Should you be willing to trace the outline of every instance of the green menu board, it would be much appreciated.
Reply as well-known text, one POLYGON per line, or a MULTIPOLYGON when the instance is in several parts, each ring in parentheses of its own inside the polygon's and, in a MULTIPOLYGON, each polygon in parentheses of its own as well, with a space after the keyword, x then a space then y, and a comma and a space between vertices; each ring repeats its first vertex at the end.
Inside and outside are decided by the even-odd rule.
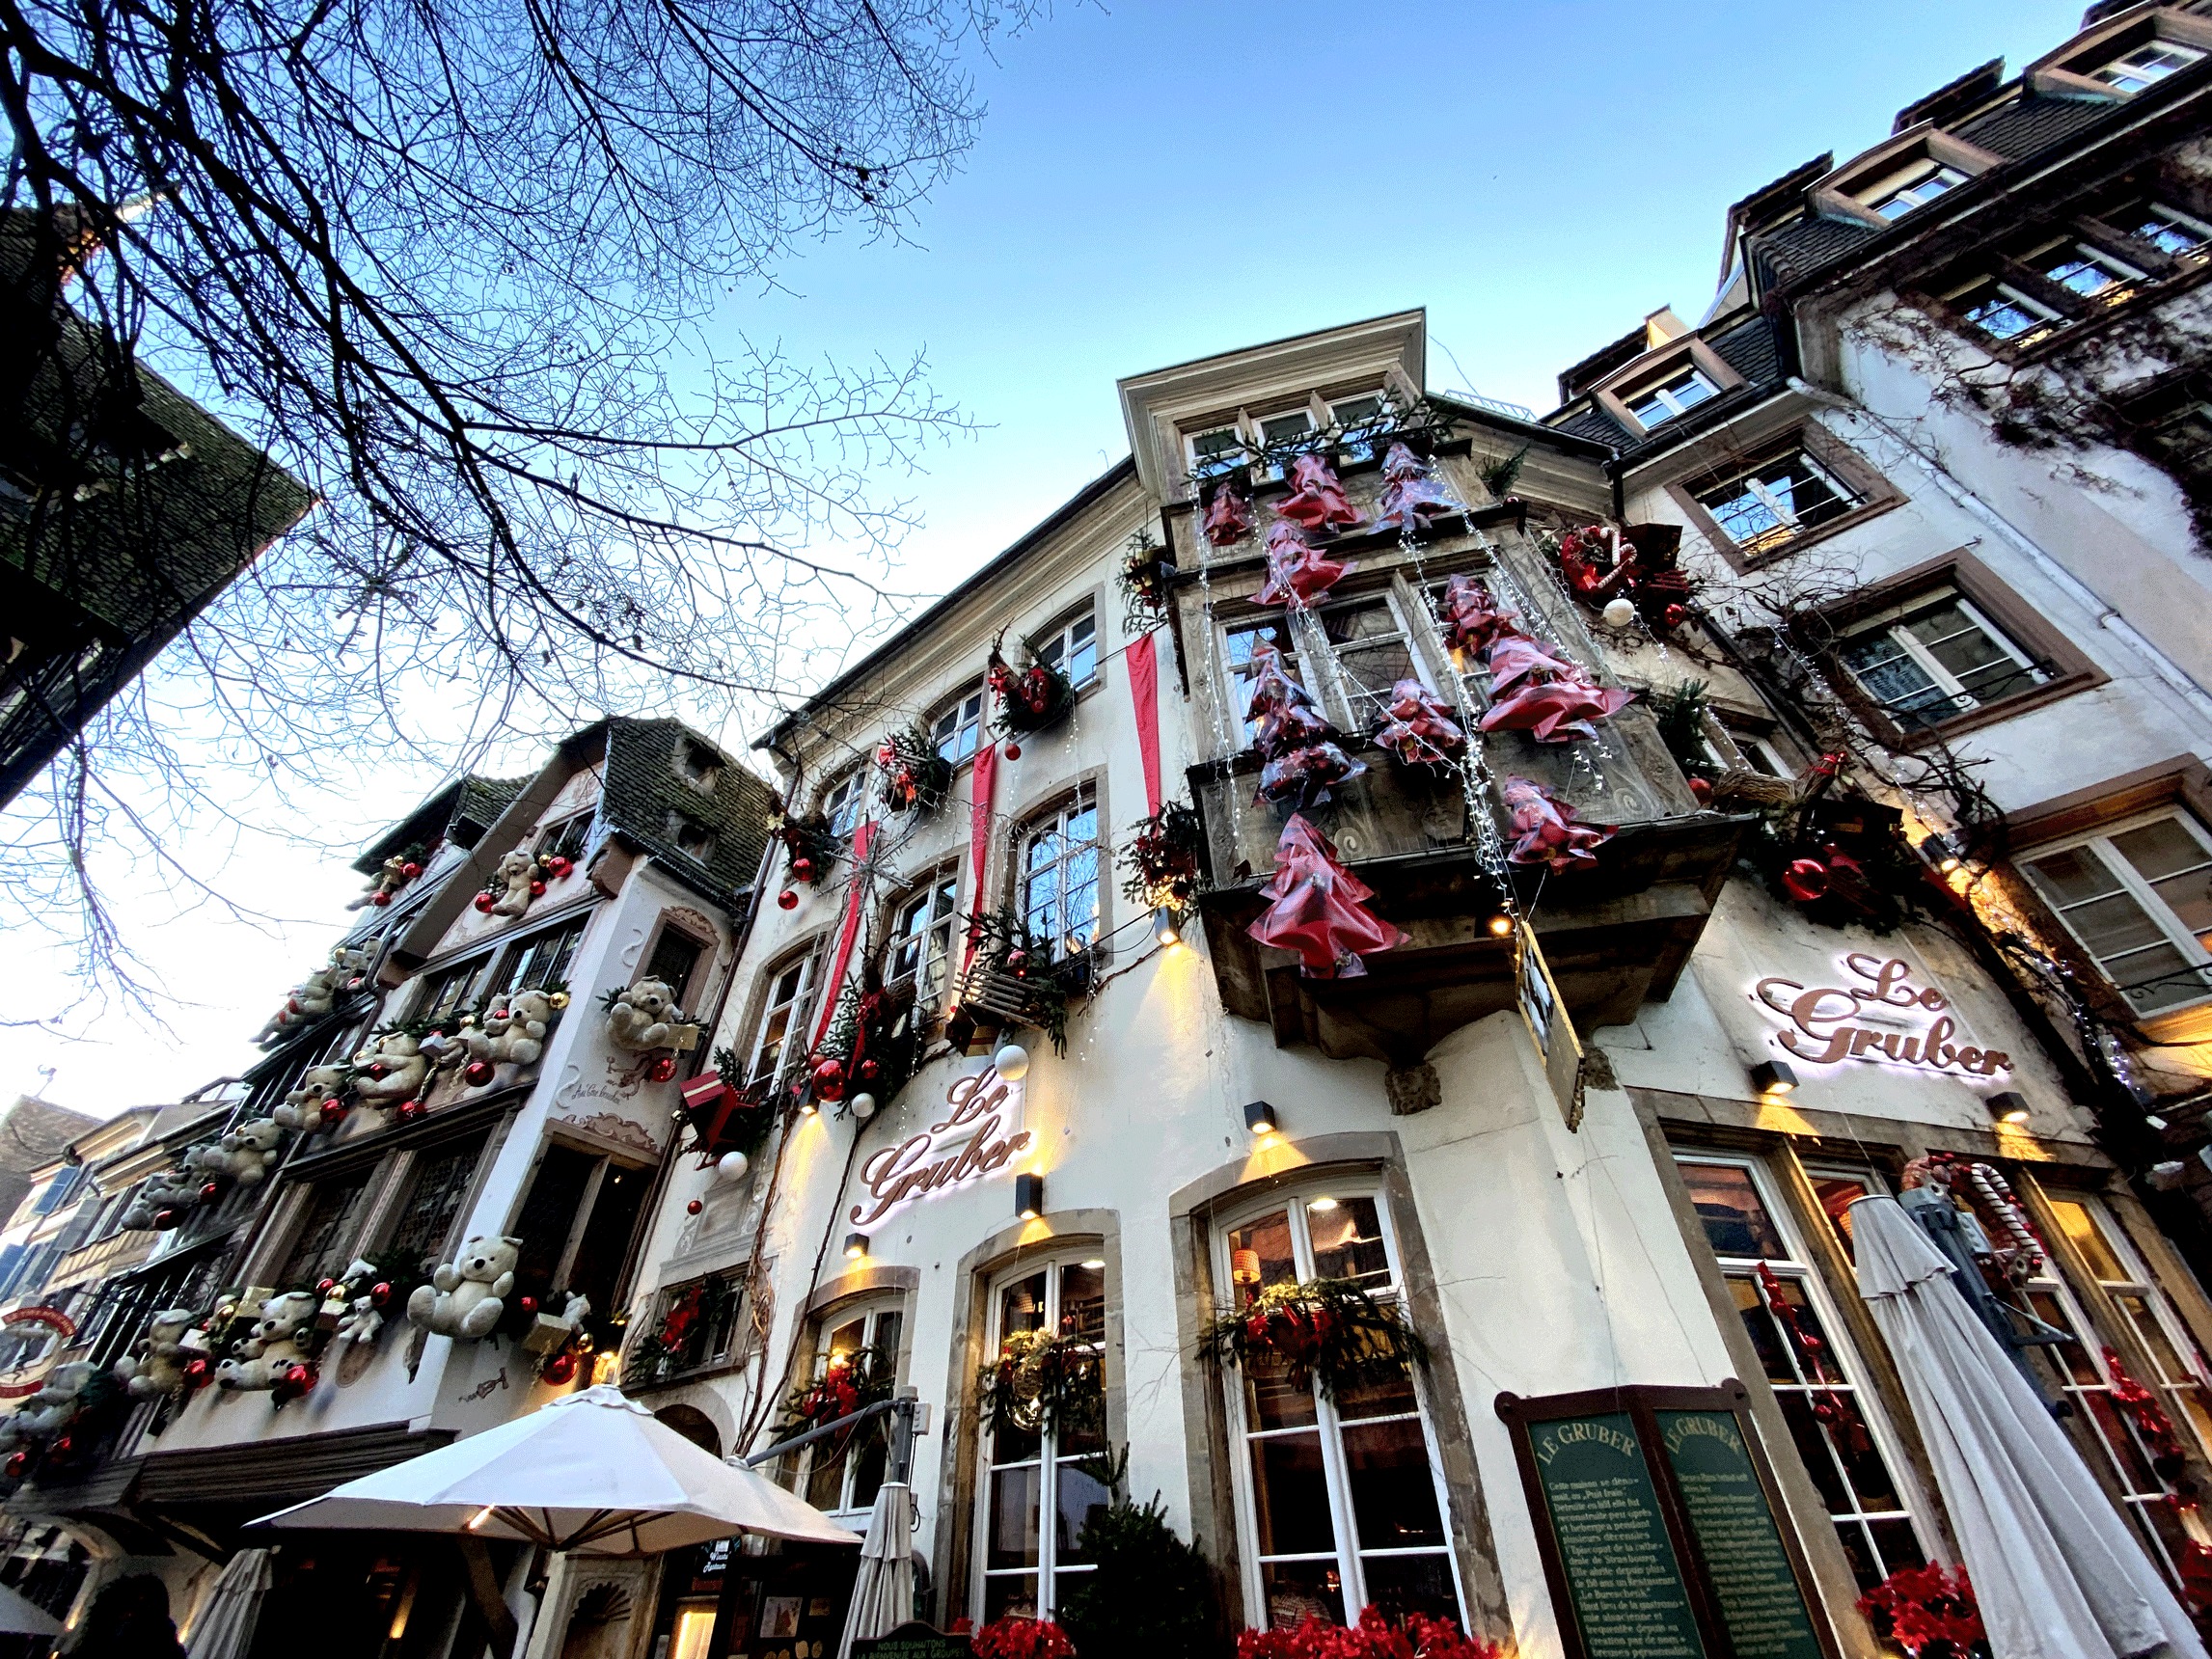
POLYGON ((1822 1650, 1789 1554, 1733 1411, 1657 1409, 1653 1415, 1693 1534, 1710 1578, 1719 1613, 1737 1659, 1822 1659, 1822 1650))
POLYGON ((1566 1578, 1585 1659, 1707 1659, 1698 1624, 1632 1418, 1625 1411, 1530 1423, 1529 1438, 1540 1488, 1566 1578))

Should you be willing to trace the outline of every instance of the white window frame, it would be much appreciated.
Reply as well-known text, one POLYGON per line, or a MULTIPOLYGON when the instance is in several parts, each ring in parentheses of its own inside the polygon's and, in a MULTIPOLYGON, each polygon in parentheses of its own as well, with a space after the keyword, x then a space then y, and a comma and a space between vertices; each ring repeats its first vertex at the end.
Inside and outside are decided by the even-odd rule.
POLYGON ((2026 261, 2049 281, 2084 300, 2104 299, 2117 289, 2148 280, 2148 274, 2106 250, 2075 237, 2061 237, 2034 251, 2026 261), (2098 287, 2088 291, 2075 286, 2059 273, 2068 268, 2091 267, 2108 279, 2098 287), (2062 258, 2054 258, 2061 255, 2071 255, 2062 258))
MULTIPOLYGON (((2192 967, 2212 970, 2212 957, 2129 860, 2112 842, 2112 838, 2163 820, 2175 820, 2206 850, 2208 861, 2212 861, 2212 834, 2186 810, 2169 808, 2137 815, 2089 832, 2019 850, 2014 857, 2023 874, 2115 991, 2122 987, 2066 917, 2067 909, 2030 867, 2034 859, 2087 847, 2192 967)), ((2143 1019, 2158 1019, 2212 999, 2212 971, 2205 971, 2202 994, 2137 1015, 2143 1019)), ((2085 904, 2099 902, 2093 899, 2075 902, 2085 904)))
MULTIPOLYGON (((862 1323, 862 1346, 880 1346, 880 1319, 887 1313, 899 1317, 896 1345, 886 1352, 893 1371, 894 1389, 904 1375, 904 1356, 909 1343, 908 1315, 904 1293, 893 1292, 858 1298, 816 1317, 809 1382, 825 1375, 834 1335, 857 1319, 862 1323)), ((857 1502, 854 1490, 860 1438, 856 1434, 838 1454, 838 1503, 833 1507, 816 1506, 831 1519, 857 1532, 865 1532, 875 1494, 857 1502)), ((812 1503, 811 1487, 818 1458, 832 1442, 822 1440, 794 1455, 799 1467, 792 1490, 812 1503)))
MULTIPOLYGON (((1080 950, 1094 949, 1106 938, 1106 884, 1110 859, 1097 784, 1088 780, 1021 824, 1015 871, 1017 907, 1025 926, 1031 917, 1030 886, 1036 873, 1028 862, 1032 846, 1044 835, 1058 832, 1063 844, 1061 854, 1047 867, 1059 872, 1057 920, 1066 921, 1067 874, 1076 853, 1087 847, 1094 857, 1093 888, 1094 896, 1090 937, 1081 942, 1080 950), (1077 842, 1064 830, 1068 821, 1085 810, 1092 811, 1097 828, 1089 842, 1077 842)), ((1071 930, 1063 928, 1041 940, 1053 960, 1070 960, 1079 952, 1067 943, 1071 930)))
MULTIPOLYGON (((1329 400, 1327 404, 1327 424, 1343 427, 1348 419, 1344 411, 1355 404, 1372 401, 1377 405, 1375 412, 1378 416, 1390 406, 1387 389, 1378 388, 1371 391, 1354 394, 1329 400)), ((1376 458, 1373 444, 1355 443, 1340 446, 1339 454, 1347 465, 1362 463, 1376 458)))
POLYGON ((954 857, 934 865, 903 891, 893 909, 885 979, 887 987, 912 983, 916 989, 916 1013, 942 1008, 948 993, 953 973, 954 943, 959 928, 960 859, 954 857), (902 962, 909 946, 915 946, 913 963, 902 962), (918 931, 910 925, 918 911, 922 924, 918 931), (941 898, 947 904, 942 915, 935 911, 941 898))
POLYGON ((1190 472, 1208 478, 1223 476, 1241 470, 1248 464, 1250 440, 1239 419, 1216 425, 1212 425, 1184 435, 1184 446, 1190 472), (1210 457, 1201 454, 1198 448, 1200 440, 1225 434, 1233 437, 1239 447, 1234 460, 1225 458, 1229 451, 1210 457))
POLYGON ((861 766, 853 769, 831 782, 824 790, 819 810, 832 835, 841 840, 850 840, 866 814, 868 800, 868 768, 861 766))
MULTIPOLYGON (((1455 1544, 1457 1530, 1426 1378, 1415 1366, 1410 1378, 1445 1541, 1440 1550, 1434 1547, 1361 1550, 1340 1423, 1335 1401, 1315 1388, 1313 1397, 1346 1621, 1353 1623, 1370 1600, 1361 1557, 1440 1555, 1448 1564, 1461 1629, 1466 1628, 1466 1595, 1455 1544)), ((1216 1287, 1233 1286, 1229 1237, 1239 1228, 1277 1212, 1288 1213, 1296 1270, 1299 1283, 1316 1277, 1308 1215, 1315 1200, 1365 1198, 1374 1204, 1391 1279, 1387 1285, 1365 1287, 1379 1303, 1405 1305, 1404 1267, 1387 1195, 1374 1179, 1354 1177, 1340 1181, 1315 1180, 1277 1189, 1219 1213, 1213 1220, 1210 1242, 1216 1287)), ((1243 1380, 1234 1371, 1224 1371, 1223 1386, 1246 1625, 1257 1630, 1269 1627, 1250 1446, 1257 1440, 1309 1432, 1305 1427, 1257 1430, 1248 1426, 1243 1380)), ((1357 1425, 1405 1421, 1401 1416, 1355 1419, 1357 1425)), ((1269 1560, 1326 1560, 1320 1555, 1279 1555, 1269 1560)))
POLYGON ((1621 394, 1620 401, 1636 421, 1648 431, 1718 397, 1722 390, 1695 361, 1685 361, 1669 373, 1630 394, 1621 394), (1705 396, 1684 401, 1679 394, 1679 388, 1695 383, 1705 389, 1705 396), (1666 412, 1649 419, 1644 412, 1655 400, 1666 412))
MULTIPOLYGON (((1838 643, 1848 645, 1880 632, 1927 676, 1935 688, 1960 706, 1944 720, 1992 706, 2021 692, 2008 692, 1992 702, 1968 690, 1903 623, 1921 612, 1946 601, 1953 602, 1967 620, 2037 684, 2047 683, 2051 675, 1954 585, 1928 590, 1849 626, 1838 643)), ((1891 710, 1846 663, 1844 669, 1888 717, 1891 710)), ((1942 724, 1942 719, 1927 723, 1942 724)))
POLYGON ((2045 330, 2065 326, 2068 318, 2007 282, 1981 275, 1941 296, 1955 308, 1964 321, 1986 338, 2004 341, 2014 341, 2033 337, 2045 330), (2031 318, 2030 325, 2009 334, 2001 334, 1985 325, 1973 312, 1978 309, 1989 309, 1987 302, 1978 308, 1960 304, 1970 295, 1981 289, 2031 318))
POLYGON ((1886 221, 1894 222, 1967 182, 1967 176, 1957 168, 1928 159, 1906 176, 1894 176, 1878 184, 1861 201, 1868 209, 1886 221), (1925 190, 1930 184, 1937 186, 1932 190, 1925 190))
MULTIPOLYGON (((1902 1508, 1895 1510, 1852 1509, 1846 1513, 1828 1512, 1839 1533, 1846 1524, 1860 1526, 1865 1546, 1877 1564, 1887 1565, 1871 1529, 1875 1523, 1902 1520, 1910 1527, 1926 1562, 1942 1559, 1927 1543, 1942 1535, 1932 1524, 1926 1500, 1889 1423, 1883 1401, 1867 1378, 1867 1367, 1816 1270, 1794 1210, 1783 1204, 1774 1180, 1760 1158, 1675 1145, 1669 1149, 1679 1166, 1689 1164, 1744 1170, 1767 1216, 1790 1255, 1788 1259, 1725 1256, 1706 1242, 1723 1276, 1751 1274, 1754 1291, 1759 1289, 1756 1271, 1761 1262, 1778 1279, 1799 1288, 1813 1309, 1844 1379, 1829 1385, 1836 1394, 1848 1394, 1876 1449, 1902 1508)), ((1821 1168, 1821 1179, 1865 1180, 1871 1192, 1883 1190, 1874 1172, 1856 1167, 1821 1168)), ((1857 1492, 1823 1425, 1819 1430, 1837 1463, 1835 1478, 1856 1506, 1857 1492)), ((1808 1395, 1827 1391, 1810 1384, 1789 1384, 1768 1380, 1773 1392, 1808 1395)))
POLYGON ((811 1044, 807 1027, 817 1013, 822 968, 822 940, 816 940, 801 951, 775 962, 760 978, 761 1003, 755 1018, 746 1069, 747 1083, 762 1083, 772 1089, 789 1075, 793 1067, 803 1061, 811 1044), (763 1076, 761 1066, 770 1026, 777 1013, 786 1010, 792 1012, 772 1074, 763 1076), (777 993, 786 974, 799 974, 790 997, 778 1000, 777 993))
POLYGON ((2197 48, 2154 37, 2090 71, 2089 77, 2132 97, 2202 59, 2206 53, 2197 48), (2163 62, 2144 60, 2176 60, 2163 62))
POLYGON ((981 748, 987 689, 979 686, 957 694, 939 706, 930 721, 930 739, 938 753, 955 770, 969 763, 981 748), (951 723, 949 733, 945 730, 948 720, 951 723))
POLYGON ((1037 660, 1066 674, 1075 690, 1079 691, 1099 680, 1103 642, 1095 606, 1087 603, 1065 614, 1036 640, 1035 653, 1037 660), (1077 636, 1086 628, 1090 664, 1079 679, 1065 666, 1078 652, 1077 636))
MULTIPOLYGON (((1095 1571, 1095 1564, 1058 1562, 1057 1525, 1061 1470, 1091 1455, 1061 1453, 1057 1428, 1040 1431, 1036 1455, 995 1464, 992 1429, 979 1424, 976 1429, 978 1477, 971 1575, 971 1604, 979 1618, 989 1607, 989 1579, 1036 1577, 1038 1617, 1049 1618, 1057 1613, 1063 1579, 1095 1571), (1000 1468, 1019 1468, 1033 1461, 1040 1467, 1036 1564, 995 1569, 989 1565, 994 1473, 1000 1468)), ((1094 1246, 1075 1244, 1055 1251, 1025 1256, 986 1282, 986 1354, 997 1356, 1006 1334, 1001 1327, 1003 1292, 1010 1286, 1042 1273, 1048 1292, 1041 1330, 1057 1331, 1061 1318, 1062 1269, 1070 1265, 1099 1268, 1104 1292, 1103 1320, 1116 1300, 1110 1268, 1094 1246)), ((1110 1326, 1103 1331, 1099 1363, 1102 1388, 1112 1334, 1110 1326)))
POLYGON ((1230 643, 1234 637, 1272 628, 1289 637, 1283 653, 1285 671, 1317 696, 1327 716, 1327 687, 1317 690, 1303 677, 1307 656, 1287 614, 1256 614, 1223 619, 1218 626, 1218 648, 1222 673, 1221 682, 1231 705, 1227 713, 1248 748, 1255 738, 1259 721, 1246 718, 1251 682, 1257 674, 1249 669, 1249 659, 1241 664, 1234 659, 1230 643))
POLYGON ((1761 552, 1800 535, 1804 529, 1798 514, 1758 476, 1792 459, 1827 486, 1842 505, 1838 517, 1865 504, 1866 496, 1817 461, 1804 445, 1798 444, 1698 496, 1698 501, 1741 551, 1761 552), (1776 529, 1740 539, 1722 518, 1721 507, 1713 503, 1726 492, 1734 492, 1722 506, 1749 494, 1779 521, 1776 529))
POLYGON ((2116 216, 2116 228, 2177 259, 2200 255, 2212 241, 2212 227, 2193 216, 2173 208, 2156 198, 2149 198, 2133 206, 2127 213, 2116 216), (2144 235, 2144 231, 2154 223, 2167 231, 2184 232, 2191 240, 2180 249, 2169 248, 2154 235, 2144 235))

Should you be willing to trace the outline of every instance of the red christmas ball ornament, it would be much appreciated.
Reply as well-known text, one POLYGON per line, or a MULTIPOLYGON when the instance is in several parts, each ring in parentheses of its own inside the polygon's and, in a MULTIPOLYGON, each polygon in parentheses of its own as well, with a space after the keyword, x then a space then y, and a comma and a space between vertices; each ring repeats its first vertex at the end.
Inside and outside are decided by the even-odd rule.
POLYGON ((1713 786, 1709 780, 1697 776, 1693 776, 1688 779, 1688 788, 1693 797, 1701 805, 1709 802, 1712 795, 1713 786))
POLYGON ((368 1069, 368 1075, 373 1080, 381 1080, 389 1074, 390 1067, 382 1061, 372 1063, 368 1069))
POLYGON ((332 1097, 323 1099, 318 1109, 326 1116, 341 1116, 346 1109, 343 1102, 338 1098, 332 1097))
POLYGON ((529 889, 533 897, 542 896, 547 889, 547 884, 545 880, 533 877, 529 885, 529 889))
POLYGON ((27 1471, 29 1464, 29 1453, 20 1450, 14 1453, 8 1457, 4 1466, 6 1474, 12 1478, 19 1478, 27 1471))
POLYGON ((575 1354, 571 1350, 564 1349, 550 1358, 545 1364, 540 1374, 547 1383, 557 1386, 563 1386, 573 1380, 577 1372, 577 1362, 575 1354))
POLYGON ((370 1288, 369 1295, 372 1307, 380 1309, 389 1304, 395 1288, 388 1282, 378 1282, 370 1288))
POLYGON ((655 1059, 647 1069, 647 1079, 656 1083, 670 1081, 674 1076, 677 1067, 675 1058, 664 1055, 655 1059))
POLYGON ((833 1102, 842 1099, 845 1093, 846 1077, 843 1063, 833 1058, 825 1058, 814 1066, 811 1074, 814 1091, 821 1100, 833 1102))
POLYGON ((391 903, 391 894, 386 891, 380 890, 371 894, 369 902, 374 908, 385 908, 391 903))
POLYGON ((791 863, 791 872, 794 877, 803 881, 811 881, 815 866, 810 857, 802 857, 793 859, 791 863))
POLYGON ((464 1079, 470 1086, 479 1087, 491 1081, 497 1069, 491 1062, 480 1060, 469 1062, 464 1069, 464 1079))
POLYGON ((187 1387, 196 1387, 205 1382, 208 1373, 208 1363, 205 1358, 195 1357, 186 1363, 181 1371, 187 1387))
POLYGON ((880 1061, 873 1056, 863 1056, 855 1069, 855 1074, 862 1082, 874 1082, 881 1076, 882 1069, 880 1061))
POLYGON ((1783 874, 1783 885, 1791 898, 1802 903, 1809 903, 1825 896, 1830 886, 1830 870, 1819 859, 1801 857, 1790 862, 1783 874))
POLYGON ((397 1115, 401 1122, 412 1122, 422 1118, 426 1109, 419 1100, 409 1100, 401 1102, 397 1109, 397 1115))
POLYGON ((163 1210, 156 1212, 153 1218, 154 1229, 158 1231, 173 1230, 178 1224, 178 1218, 175 1212, 169 1210, 163 1210))
POLYGON ((563 879, 574 868, 572 860, 565 857, 557 855, 548 859, 546 866, 554 880, 563 879))
POLYGON ((1681 626, 1688 618, 1688 612, 1685 607, 1678 603, 1669 603, 1662 612, 1662 621, 1667 628, 1676 628, 1681 626))
POLYGON ((401 865, 401 874, 403 878, 410 881, 419 877, 422 873, 423 867, 420 862, 409 860, 401 865))
POLYGON ((1010 761, 1020 760, 1022 751, 1020 746, 1014 743, 1010 743, 1005 746, 1004 754, 1005 758, 1010 761))
POLYGON ((686 1213, 695 1216, 702 1212, 703 1209, 703 1202, 696 1198, 686 1203, 686 1213))
POLYGON ((73 1438, 67 1434, 61 1434, 51 1444, 49 1450, 52 1455, 58 1457, 67 1457, 73 1451, 73 1438))
POLYGON ((488 913, 492 909, 495 902, 494 896, 490 892, 486 891, 478 893, 474 901, 475 907, 479 912, 488 913))
POLYGON ((220 1190, 217 1182, 209 1181, 200 1188, 200 1194, 203 1200, 212 1200, 220 1190))
POLYGON ((538 1307, 538 1302, 533 1296, 524 1295, 519 1300, 518 1305, 522 1314, 526 1318, 534 1318, 538 1307))
POLYGON ((328 1276, 318 1281, 315 1288, 318 1296, 327 1296, 335 1287, 336 1281, 328 1276))

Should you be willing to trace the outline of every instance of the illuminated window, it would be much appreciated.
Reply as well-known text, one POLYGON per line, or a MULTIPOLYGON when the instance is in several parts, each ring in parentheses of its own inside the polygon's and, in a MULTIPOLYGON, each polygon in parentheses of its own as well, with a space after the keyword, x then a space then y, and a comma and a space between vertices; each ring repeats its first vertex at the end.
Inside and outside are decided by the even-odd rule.
MULTIPOLYGON (((888 1417, 878 1416, 846 1435, 834 1436, 793 1455, 804 1461, 803 1495, 816 1508, 861 1530, 886 1475, 889 1443, 888 1417)), ((816 1348, 813 1375, 817 1381, 833 1371, 856 1367, 879 1368, 896 1380, 903 1329, 903 1303, 895 1297, 838 1310, 822 1329, 816 1348)))

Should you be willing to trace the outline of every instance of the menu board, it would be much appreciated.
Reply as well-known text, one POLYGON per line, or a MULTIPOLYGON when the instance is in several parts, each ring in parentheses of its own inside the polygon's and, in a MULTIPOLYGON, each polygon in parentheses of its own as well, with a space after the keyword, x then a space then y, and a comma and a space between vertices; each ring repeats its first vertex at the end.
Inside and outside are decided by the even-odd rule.
POLYGON ((1822 1650, 1782 1535, 1733 1411, 1658 1409, 1652 1414, 1736 1659, 1821 1659, 1822 1650))
POLYGON ((854 1659, 972 1659, 973 1648, 969 1638, 963 1635, 948 1635, 919 1622, 910 1622, 899 1626, 882 1638, 855 1640, 852 1648, 854 1659))
POLYGON ((1632 1418, 1624 1411, 1531 1424, 1530 1440, 1545 1509, 1570 1592, 1571 1609, 1587 1659, 1705 1659, 1706 1652, 1679 1562, 1675 1554, 1632 1418))

